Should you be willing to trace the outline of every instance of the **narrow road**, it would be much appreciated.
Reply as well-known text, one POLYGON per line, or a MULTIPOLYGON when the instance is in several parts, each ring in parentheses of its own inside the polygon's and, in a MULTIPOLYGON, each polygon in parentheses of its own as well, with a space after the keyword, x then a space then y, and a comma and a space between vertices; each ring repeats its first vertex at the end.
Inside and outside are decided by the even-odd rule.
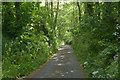
POLYGON ((73 53, 72 48, 70 46, 66 45, 62 46, 62 48, 60 48, 56 56, 53 57, 42 69, 38 70, 33 74, 32 74, 30 78, 85 78, 85 76, 84 76, 79 64, 74 54, 73 53))

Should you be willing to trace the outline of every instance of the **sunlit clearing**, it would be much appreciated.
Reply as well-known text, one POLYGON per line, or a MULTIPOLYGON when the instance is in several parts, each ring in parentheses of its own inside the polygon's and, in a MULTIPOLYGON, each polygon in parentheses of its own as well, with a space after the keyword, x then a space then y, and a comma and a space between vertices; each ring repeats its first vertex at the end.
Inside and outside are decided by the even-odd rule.
POLYGON ((62 45, 64 45, 64 41, 62 41, 62 45))

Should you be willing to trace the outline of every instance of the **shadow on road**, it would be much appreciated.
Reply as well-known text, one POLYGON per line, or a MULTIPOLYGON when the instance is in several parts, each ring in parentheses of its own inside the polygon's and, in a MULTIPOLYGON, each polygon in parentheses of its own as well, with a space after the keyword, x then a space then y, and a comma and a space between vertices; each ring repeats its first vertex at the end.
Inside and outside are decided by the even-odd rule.
POLYGON ((85 78, 85 76, 84 76, 79 64, 74 54, 73 53, 72 48, 68 45, 62 45, 60 49, 58 49, 58 51, 57 55, 56 55, 45 65, 44 66, 42 69, 38 70, 33 74, 29 77, 32 78, 85 78))

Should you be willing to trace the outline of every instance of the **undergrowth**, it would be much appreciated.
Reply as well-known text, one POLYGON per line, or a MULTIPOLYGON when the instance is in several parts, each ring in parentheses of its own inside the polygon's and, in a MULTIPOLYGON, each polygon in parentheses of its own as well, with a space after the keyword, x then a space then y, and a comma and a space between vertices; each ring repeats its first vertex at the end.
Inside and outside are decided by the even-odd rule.
POLYGON ((40 65, 41 65, 47 61, 53 54, 54 53, 58 50, 57 49, 53 49, 53 45, 49 46, 47 42, 45 41, 47 37, 43 35, 40 34, 36 35, 32 34, 30 35, 26 35, 24 34, 19 37, 16 37, 16 39, 5 42, 3 42, 3 55, 2 60, 3 58, 2 67, 3 71, 2 74, 2 78, 19 78, 23 76, 25 76, 29 74, 33 71, 40 67, 40 65))

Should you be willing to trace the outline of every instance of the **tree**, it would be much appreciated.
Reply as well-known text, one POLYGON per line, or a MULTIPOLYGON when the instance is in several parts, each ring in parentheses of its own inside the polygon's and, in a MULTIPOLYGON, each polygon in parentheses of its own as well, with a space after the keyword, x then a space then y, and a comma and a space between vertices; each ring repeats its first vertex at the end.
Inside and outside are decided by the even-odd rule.
POLYGON ((80 23, 81 13, 79 2, 77 2, 77 4, 79 12, 79 21, 80 23))
MULTIPOLYGON (((59 8, 59 2, 57 2, 57 7, 55 19, 55 25, 57 21, 57 17, 59 8)), ((54 28, 54 30, 55 30, 55 29, 54 28)))

